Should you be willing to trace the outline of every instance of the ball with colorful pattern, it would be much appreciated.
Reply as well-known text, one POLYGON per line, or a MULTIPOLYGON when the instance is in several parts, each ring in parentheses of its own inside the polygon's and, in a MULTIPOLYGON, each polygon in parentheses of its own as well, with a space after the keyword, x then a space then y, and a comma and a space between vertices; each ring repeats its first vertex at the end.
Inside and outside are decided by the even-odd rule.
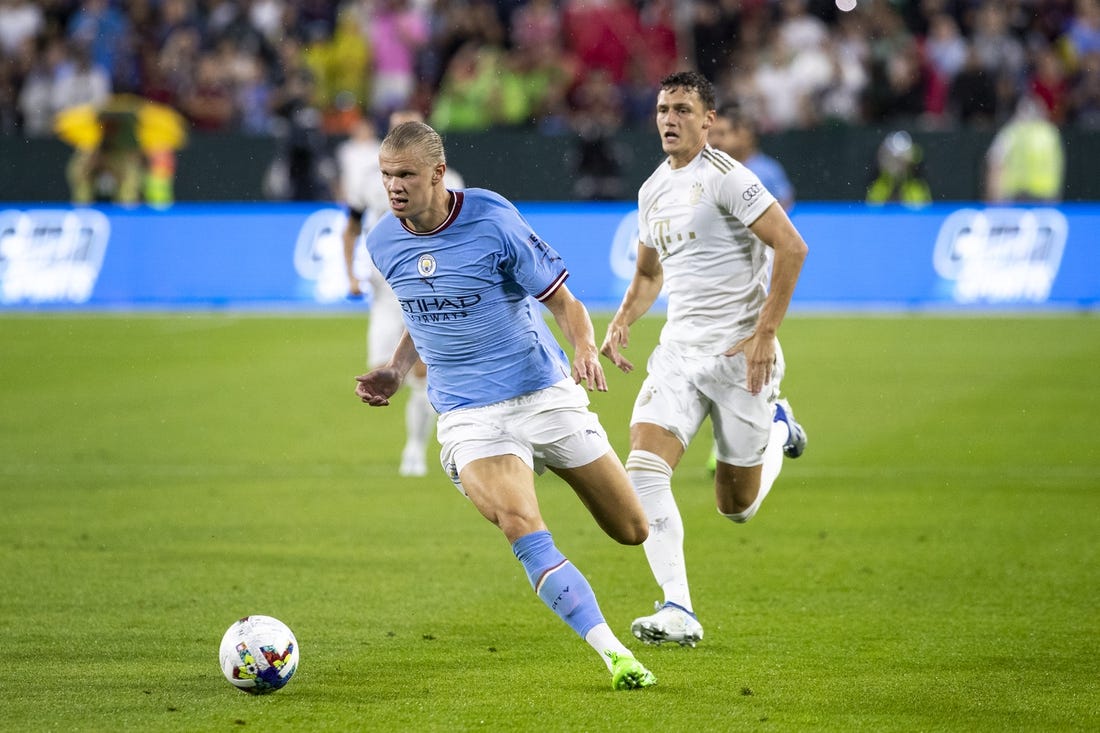
POLYGON ((222 672, 228 681, 238 689, 251 694, 267 694, 283 688, 295 673, 299 662, 299 645, 293 633, 287 625, 275 618, 263 615, 250 615, 235 621, 224 634, 220 646, 219 655, 222 672))

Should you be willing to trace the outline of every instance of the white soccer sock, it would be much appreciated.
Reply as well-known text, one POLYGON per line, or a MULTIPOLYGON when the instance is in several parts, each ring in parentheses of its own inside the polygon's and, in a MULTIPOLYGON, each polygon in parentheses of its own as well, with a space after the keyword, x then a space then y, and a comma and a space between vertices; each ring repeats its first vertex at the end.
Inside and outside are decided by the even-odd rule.
POLYGON ((627 472, 646 513, 651 531, 643 546, 654 578, 665 594, 665 601, 671 601, 690 611, 692 608, 683 549, 684 531, 683 523, 671 489, 672 469, 662 457, 648 451, 632 450, 629 454, 626 463, 627 472))
POLYGON ((749 507, 740 513, 731 514, 721 513, 726 517, 737 523, 744 523, 751 519, 756 513, 772 487, 779 474, 783 464, 784 455, 783 448, 790 435, 789 429, 786 423, 781 421, 773 421, 768 445, 764 454, 759 491, 755 499, 749 507))
POLYGON ((601 657, 611 672, 612 663, 606 652, 610 651, 625 656, 634 657, 633 653, 622 644, 609 627, 607 623, 601 623, 593 627, 585 636, 585 640, 601 657))
POLYGON ((421 451, 425 450, 428 443, 429 436, 435 425, 437 416, 427 396, 426 378, 417 376, 409 376, 406 381, 410 391, 405 413, 406 423, 406 446, 411 450, 414 446, 421 451))

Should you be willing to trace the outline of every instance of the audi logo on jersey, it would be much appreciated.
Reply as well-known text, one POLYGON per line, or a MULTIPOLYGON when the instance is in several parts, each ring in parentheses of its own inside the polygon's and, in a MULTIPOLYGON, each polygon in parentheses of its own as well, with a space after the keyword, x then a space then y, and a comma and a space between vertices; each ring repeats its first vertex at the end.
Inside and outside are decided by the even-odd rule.
POLYGON ((746 201, 750 201, 760 194, 763 190, 762 184, 753 184, 742 193, 742 198, 746 201))

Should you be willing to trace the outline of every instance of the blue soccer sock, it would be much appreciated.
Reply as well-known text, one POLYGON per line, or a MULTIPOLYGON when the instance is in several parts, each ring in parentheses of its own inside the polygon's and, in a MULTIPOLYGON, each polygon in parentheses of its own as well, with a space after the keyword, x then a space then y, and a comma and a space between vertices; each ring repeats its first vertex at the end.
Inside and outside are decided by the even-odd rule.
POLYGON ((530 583, 539 597, 582 638, 604 620, 593 591, 587 580, 557 549, 549 532, 542 530, 521 537, 512 544, 513 552, 524 567, 530 583))

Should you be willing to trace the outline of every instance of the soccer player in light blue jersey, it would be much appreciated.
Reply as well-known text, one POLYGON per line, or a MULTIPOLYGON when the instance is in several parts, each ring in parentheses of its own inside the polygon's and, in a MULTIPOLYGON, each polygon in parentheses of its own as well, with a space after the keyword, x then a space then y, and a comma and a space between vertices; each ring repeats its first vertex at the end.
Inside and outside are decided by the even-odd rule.
POLYGON ((427 366, 428 395, 440 415, 437 426, 442 465, 458 489, 505 535, 537 595, 600 655, 610 672, 614 689, 641 688, 657 681, 610 630, 587 579, 558 551, 538 508, 533 474, 549 468, 568 482, 608 536, 623 544, 640 545, 648 534, 645 513, 595 414, 589 411, 587 390, 607 390, 588 312, 564 284, 569 272, 560 256, 535 233, 511 203, 486 189, 448 190, 443 183, 446 161, 442 140, 432 128, 418 121, 394 126, 383 141, 378 159, 391 210, 369 233, 366 244, 374 262, 400 301, 406 328, 389 362, 357 378, 356 395, 370 406, 386 406, 419 356, 427 366), (575 352, 571 363, 547 326, 539 302, 546 306, 575 352))
MULTIPOLYGON (((345 265, 349 278, 349 298, 363 298, 357 263, 357 250, 364 228, 368 230, 389 212, 388 197, 382 183, 378 159, 380 143, 375 136, 373 123, 364 120, 350 139, 339 147, 342 193, 348 209, 347 223, 343 235, 345 265)), ((413 477, 426 476, 428 472, 426 457, 429 440, 435 429, 436 413, 428 399, 426 381, 426 367, 419 360, 403 382, 409 393, 405 405, 406 440, 398 470, 399 475, 413 477)), ((367 336, 367 370, 385 363, 393 351, 404 329, 404 321, 400 305, 391 289, 367 257, 367 278, 371 293, 369 326, 367 336)), ((416 110, 397 110, 390 114, 389 127, 408 121, 423 121, 422 115, 416 110)), ((465 182, 454 169, 448 168, 443 184, 450 190, 465 188, 465 182)))

